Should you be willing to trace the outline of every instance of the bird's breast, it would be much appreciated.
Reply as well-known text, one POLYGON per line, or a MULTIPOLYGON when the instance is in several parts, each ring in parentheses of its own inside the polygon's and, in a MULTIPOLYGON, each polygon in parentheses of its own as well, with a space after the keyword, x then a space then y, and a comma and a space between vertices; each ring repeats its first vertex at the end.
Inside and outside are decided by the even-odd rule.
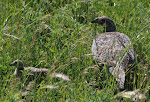
POLYGON ((116 62, 117 58, 123 53, 124 48, 121 44, 116 35, 110 34, 108 34, 108 35, 104 33, 99 35, 98 36, 97 38, 93 40, 92 48, 92 52, 94 56, 94 60, 95 59, 100 62, 112 61, 116 62))

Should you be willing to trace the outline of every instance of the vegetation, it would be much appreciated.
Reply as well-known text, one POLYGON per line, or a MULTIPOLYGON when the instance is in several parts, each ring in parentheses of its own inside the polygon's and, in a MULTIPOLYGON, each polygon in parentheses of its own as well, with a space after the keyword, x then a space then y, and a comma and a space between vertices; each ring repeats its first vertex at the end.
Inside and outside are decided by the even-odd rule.
MULTIPOLYGON (((149 81, 150 69, 150 18, 150 4, 149 0, 135 0, 137 1, 129 0, 81 0, 0 0, 0 48, 0 88, 1 86, 0 95, 0 101, 17 101, 22 99, 20 92, 25 87, 21 81, 14 78, 14 72, 15 68, 9 66, 12 61, 18 59, 23 61, 25 66, 30 66, 40 68, 46 68, 50 69, 50 73, 62 73, 68 76, 72 81, 67 81, 53 77, 48 75, 41 83, 33 88, 24 98, 27 101, 39 101, 49 102, 58 101, 62 102, 67 101, 89 102, 102 101, 107 102, 120 100, 114 97, 119 90, 117 88, 117 84, 114 79, 108 74, 106 68, 101 68, 94 66, 93 59, 91 55, 91 50, 92 40, 95 36, 103 31, 102 27, 98 25, 89 23, 96 17, 107 16, 113 19, 116 24, 118 31, 128 35, 133 44, 136 59, 134 64, 130 67, 135 71, 132 80, 131 88, 126 87, 130 90, 140 89, 140 90, 145 92, 146 100, 150 100, 149 93, 150 79, 149 81), (54 85, 58 88, 41 88, 46 85, 54 85), (88 85, 92 83, 95 84, 88 85)), ((127 75, 132 70, 128 70, 127 75)))

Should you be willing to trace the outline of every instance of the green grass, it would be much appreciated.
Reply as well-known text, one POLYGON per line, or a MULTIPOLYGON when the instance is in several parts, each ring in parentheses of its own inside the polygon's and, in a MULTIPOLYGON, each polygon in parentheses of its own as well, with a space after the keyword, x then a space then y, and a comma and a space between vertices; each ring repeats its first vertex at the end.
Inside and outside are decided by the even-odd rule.
MULTIPOLYGON (((137 71, 137 77, 133 82, 132 90, 137 88, 143 90, 148 90, 150 84, 149 77, 150 73, 149 72, 150 68, 148 64, 150 63, 150 4, 149 0, 135 0, 137 1, 129 0, 93 0, 89 1, 73 0, 21 0, 0 0, 0 47, 0 84, 1 88, 0 93, 0 101, 17 101, 21 99, 21 96, 16 95, 24 88, 20 80, 16 81, 15 82, 13 87, 12 83, 14 79, 13 73, 16 68, 8 66, 12 61, 18 59, 23 61, 25 66, 30 66, 40 68, 46 68, 51 69, 50 73, 55 72, 63 73, 67 75, 72 81, 63 81, 60 79, 48 77, 40 84, 40 86, 49 85, 56 85, 60 87, 57 89, 50 89, 40 88, 34 87, 27 99, 29 101, 38 101, 49 102, 58 101, 62 102, 67 101, 90 102, 101 101, 108 102, 112 101, 116 101, 119 99, 114 98, 117 88, 114 78, 108 76, 105 66, 102 70, 96 70, 88 67, 90 67, 94 65, 92 56, 86 56, 91 53, 92 40, 96 34, 100 33, 104 30, 101 26, 94 24, 89 23, 96 17, 107 16, 113 19, 117 27, 117 31, 128 35, 132 42, 134 47, 136 60, 132 68, 137 71), (96 80, 96 86, 89 86, 88 83, 96 80), (96 91, 95 87, 101 85, 101 89, 96 91), (87 75, 83 72, 88 68, 89 68, 87 75), (99 77, 101 77, 106 80, 100 80, 99 77)), ((147 98, 146 97, 147 102, 150 98, 148 94, 146 94, 147 98)))

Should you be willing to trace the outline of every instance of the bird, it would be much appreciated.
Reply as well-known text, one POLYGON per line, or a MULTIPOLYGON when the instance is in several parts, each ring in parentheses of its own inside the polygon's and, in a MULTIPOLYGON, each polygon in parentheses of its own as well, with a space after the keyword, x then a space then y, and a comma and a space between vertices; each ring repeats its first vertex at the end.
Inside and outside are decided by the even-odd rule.
POLYGON ((39 68, 29 67, 25 67, 23 66, 23 62, 20 60, 16 60, 14 61, 9 65, 11 66, 15 66, 16 68, 14 74, 14 76, 18 77, 22 80, 24 80, 24 78, 28 78, 26 80, 26 85, 28 85, 30 81, 32 81, 36 79, 36 81, 40 82, 42 79, 43 78, 45 78, 47 73, 49 70, 50 69, 43 68, 39 68))
POLYGON ((108 72, 112 74, 115 78, 118 83, 119 83, 119 87, 122 89, 124 89, 125 79, 125 72, 128 65, 133 63, 135 59, 135 56, 133 47, 131 42, 128 36, 122 33, 118 32, 117 33, 116 27, 114 22, 111 18, 104 16, 100 17, 98 17, 91 21, 91 23, 97 23, 104 27, 103 33, 96 35, 96 37, 97 38, 93 39, 92 48, 93 59, 97 62, 99 66, 101 66, 105 64, 107 67, 108 72))

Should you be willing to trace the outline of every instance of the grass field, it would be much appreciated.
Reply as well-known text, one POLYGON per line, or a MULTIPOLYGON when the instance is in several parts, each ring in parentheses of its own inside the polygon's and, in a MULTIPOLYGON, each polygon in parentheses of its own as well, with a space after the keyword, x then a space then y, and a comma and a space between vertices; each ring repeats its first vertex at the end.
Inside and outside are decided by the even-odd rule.
MULTIPOLYGON (((150 0, 78 0, 4 0, 0 0, 0 53, 0 102, 14 102, 22 99, 21 93, 26 94, 23 90, 24 86, 23 82, 15 78, 13 74, 16 67, 9 66, 11 62, 17 59, 24 61, 24 66, 30 66, 40 68, 46 68, 50 69, 49 75, 38 85, 33 85, 33 89, 24 96, 24 101, 53 102, 57 101, 62 102, 116 102, 120 100, 114 96, 118 91, 116 82, 107 72, 105 67, 102 69, 94 66, 93 59, 91 55, 91 48, 93 39, 96 35, 101 33, 104 29, 99 25, 95 24, 91 24, 91 22, 94 18, 102 16, 107 16, 113 19, 117 27, 117 31, 128 35, 133 45, 135 52, 135 62, 132 66, 132 69, 136 70, 134 74, 132 88, 129 89, 132 90, 138 89, 147 97, 140 101, 150 101, 149 92, 148 92, 150 85, 150 65, 149 67, 150 59, 150 0), (58 78, 49 76, 54 72, 66 74, 72 81, 68 81, 58 78), (54 84, 58 88, 47 87, 54 84), (88 85, 93 82, 95 85, 88 85)), ((125 97, 124 102, 130 101, 133 99, 126 99, 125 97)))

